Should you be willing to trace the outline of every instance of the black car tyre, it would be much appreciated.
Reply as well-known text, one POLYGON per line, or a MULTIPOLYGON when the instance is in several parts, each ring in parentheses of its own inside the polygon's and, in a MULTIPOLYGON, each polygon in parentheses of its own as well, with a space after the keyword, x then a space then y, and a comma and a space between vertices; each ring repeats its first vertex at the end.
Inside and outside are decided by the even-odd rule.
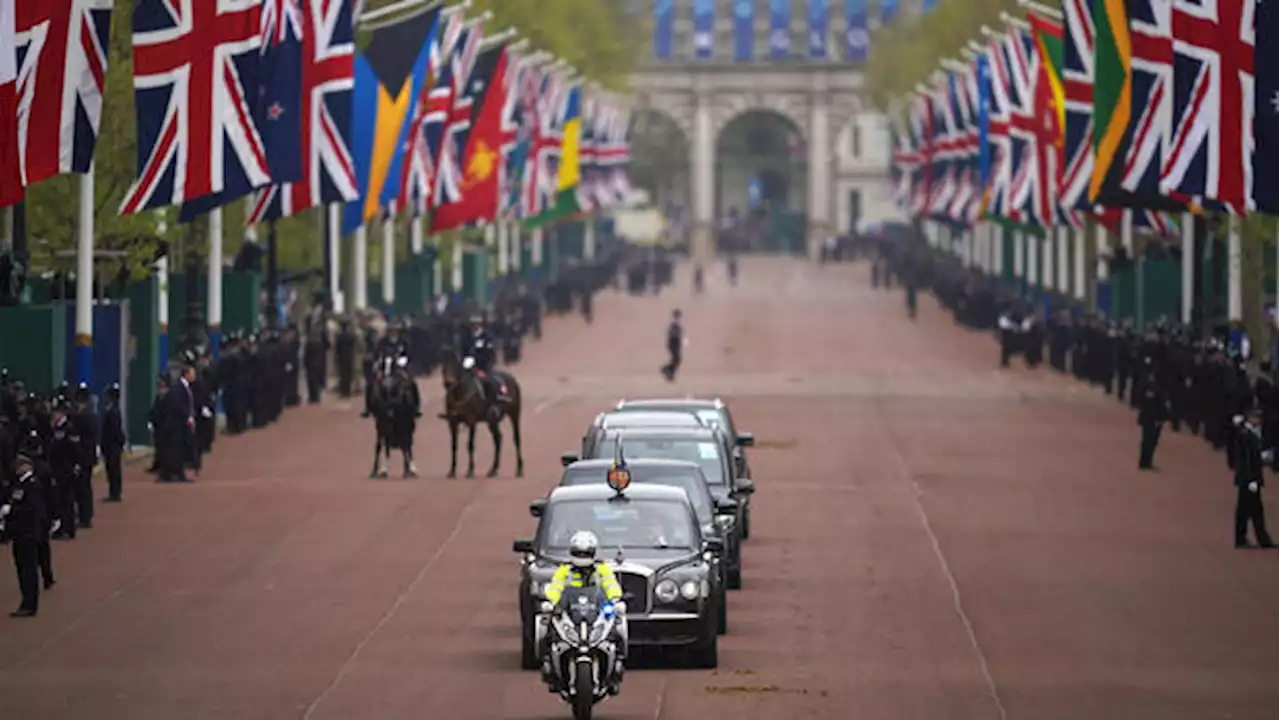
POLYGON ((741 568, 726 569, 726 582, 728 589, 737 590, 742 588, 741 568))
POLYGON ((724 585, 720 584, 717 596, 717 634, 722 635, 727 634, 727 595, 724 585))
POLYGON ((530 620, 526 619, 522 621, 521 642, 521 670, 537 670, 540 666, 534 635, 534 625, 530 620))
POLYGON ((743 510, 741 534, 742 539, 748 539, 750 536, 750 505, 747 505, 743 510))
POLYGON ((718 636, 714 629, 717 619, 712 619, 704 630, 703 635, 693 649, 693 661, 696 666, 708 669, 718 668, 718 636))

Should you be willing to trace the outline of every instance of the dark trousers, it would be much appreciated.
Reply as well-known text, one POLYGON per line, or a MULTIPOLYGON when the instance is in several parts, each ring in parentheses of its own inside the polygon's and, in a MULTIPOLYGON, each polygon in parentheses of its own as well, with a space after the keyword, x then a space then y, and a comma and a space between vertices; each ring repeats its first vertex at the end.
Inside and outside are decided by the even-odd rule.
POLYGON ((1272 540, 1267 530, 1266 526, 1264 505, 1261 498, 1261 489, 1257 492, 1250 492, 1247 487, 1238 487, 1235 517, 1235 545, 1240 546, 1247 544, 1247 533, 1248 525, 1252 523, 1254 534, 1260 546, 1272 546, 1272 540))
POLYGON ((20 610, 33 612, 38 611, 40 590, 39 577, 39 544, 36 538, 15 538, 12 542, 12 555, 17 575, 21 598, 20 610))
POLYGON ((308 402, 312 404, 319 403, 321 399, 325 381, 325 376, 323 364, 314 364, 308 364, 306 371, 307 393, 308 402))
POLYGON ((44 586, 47 588, 53 584, 55 580, 52 564, 52 557, 51 544, 49 541, 47 527, 42 532, 41 536, 36 540, 37 546, 37 555, 40 571, 43 578, 44 586))
POLYGON ((103 453, 105 471, 107 476, 108 486, 108 498, 115 500, 120 500, 122 496, 122 452, 117 449, 110 449, 103 453))
POLYGON ((184 467, 188 446, 185 440, 186 431, 164 440, 166 445, 158 460, 159 465, 158 469, 159 479, 164 482, 183 481, 185 477, 184 467))
POLYGON ((91 482, 93 465, 86 461, 75 474, 71 489, 76 509, 77 519, 81 525, 91 524, 94 516, 94 501, 91 482))
POLYGON ((1145 422, 1141 424, 1142 430, 1141 437, 1139 467, 1144 468, 1152 467, 1155 452, 1160 438, 1162 427, 1162 423, 1152 422, 1145 422))
POLYGON ((72 538, 76 536, 77 523, 76 522, 74 492, 73 488, 76 482, 74 473, 69 471, 60 474, 56 479, 52 495, 53 499, 50 516, 61 523, 59 534, 72 538))
POLYGON ((676 349, 673 350, 669 349, 670 355, 670 359, 668 363, 662 367, 661 372, 669 381, 673 381, 682 360, 680 350, 676 349))

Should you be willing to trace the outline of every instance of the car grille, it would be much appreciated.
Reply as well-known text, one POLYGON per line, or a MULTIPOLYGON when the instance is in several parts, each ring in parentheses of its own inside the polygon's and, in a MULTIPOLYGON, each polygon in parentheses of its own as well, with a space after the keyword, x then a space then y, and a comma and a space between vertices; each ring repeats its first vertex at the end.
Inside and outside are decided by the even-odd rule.
POLYGON ((629 609, 641 613, 648 613, 651 595, 648 580, 645 576, 628 572, 617 572, 616 576, 622 588, 624 597, 629 609))

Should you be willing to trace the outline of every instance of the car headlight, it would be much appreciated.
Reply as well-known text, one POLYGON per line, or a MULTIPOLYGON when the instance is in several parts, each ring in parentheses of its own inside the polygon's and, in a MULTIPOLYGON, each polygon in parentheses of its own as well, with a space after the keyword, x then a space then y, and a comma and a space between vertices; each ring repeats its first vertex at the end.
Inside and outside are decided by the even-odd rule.
POLYGON ((669 579, 665 579, 657 584, 654 591, 656 597, 660 602, 669 603, 675 600, 679 594, 679 589, 676 583, 669 579))
POLYGON ((692 601, 697 599, 700 594, 699 584, 695 581, 690 580, 683 583, 680 587, 680 595, 686 600, 692 601))

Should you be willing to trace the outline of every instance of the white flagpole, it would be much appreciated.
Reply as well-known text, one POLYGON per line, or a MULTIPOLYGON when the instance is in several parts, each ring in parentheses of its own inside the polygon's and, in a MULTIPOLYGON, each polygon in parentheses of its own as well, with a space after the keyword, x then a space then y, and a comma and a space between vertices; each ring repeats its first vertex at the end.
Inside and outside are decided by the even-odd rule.
POLYGON ((509 240, 510 225, 507 221, 500 219, 496 222, 498 266, 497 271, 499 276, 505 276, 509 273, 510 265, 509 240))
POLYGON ((423 252, 424 245, 423 218, 419 215, 415 215, 411 218, 410 225, 411 234, 410 241, 412 254, 416 256, 423 252))
MULTIPOLYGON (((223 315, 223 216, 221 207, 215 207, 208 214, 209 249, 207 271, 207 323, 209 347, 216 356, 219 345, 223 315)), ((268 298, 268 302, 275 303, 277 298, 268 298)))
POLYGON ((93 353, 92 341, 93 329, 94 230, 94 169, 91 164, 88 171, 79 176, 79 207, 78 220, 75 310, 75 361, 77 381, 92 385, 93 353))
MULTIPOLYGON (((169 257, 171 253, 171 245, 170 251, 156 261, 154 268, 157 279, 158 290, 157 297, 158 351, 159 367, 161 371, 166 371, 168 367, 169 351, 169 336, 168 332, 169 314, 169 257)), ((167 233, 167 227, 164 210, 156 210, 157 220, 157 234, 163 239, 167 233)))
POLYGON ((394 217, 396 206, 392 200, 384 216, 382 224, 382 267, 381 271, 382 303, 384 307, 393 306, 396 294, 395 279, 395 236, 394 217))
POLYGON ((458 293, 462 292, 464 283, 463 262, 464 240, 460 237, 456 237, 453 242, 452 251, 451 283, 453 292, 458 293))
POLYGON ((1233 322, 1243 320, 1243 305, 1241 251, 1241 220, 1234 214, 1228 216, 1228 320, 1233 322))
POLYGON ((352 306, 353 311, 361 311, 367 309, 367 224, 362 222, 355 232, 353 245, 352 266, 352 289, 353 293, 352 306))
POLYGON ((1194 213, 1184 211, 1182 219, 1181 298, 1181 315, 1182 322, 1189 325, 1193 319, 1195 289, 1194 284, 1196 256, 1195 251, 1195 238, 1194 213))
POLYGON ((332 306, 332 311, 337 314, 345 313, 345 298, 340 287, 341 267, 341 254, 340 250, 341 230, 341 204, 334 202, 327 205, 328 221, 327 225, 329 264, 329 276, 327 280, 332 306))

